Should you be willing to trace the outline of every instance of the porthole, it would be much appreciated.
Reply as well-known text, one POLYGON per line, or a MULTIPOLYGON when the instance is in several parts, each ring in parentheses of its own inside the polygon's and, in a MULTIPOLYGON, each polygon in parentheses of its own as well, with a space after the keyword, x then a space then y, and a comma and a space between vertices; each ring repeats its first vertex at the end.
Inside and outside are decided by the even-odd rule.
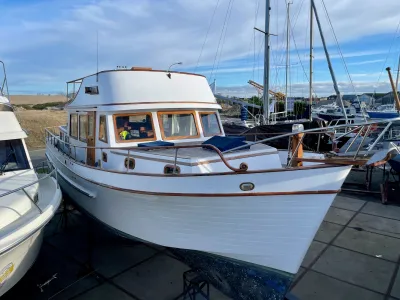
POLYGON ((255 185, 253 183, 249 182, 245 182, 241 184, 240 185, 240 189, 243 191, 250 191, 254 189, 255 185))
POLYGON ((180 174, 181 172, 180 167, 178 166, 170 165, 166 165, 164 168, 164 174, 180 174))
POLYGON ((134 169, 135 167, 135 162, 134 158, 125 158, 125 163, 124 161, 125 168, 134 169), (129 164, 128 162, 129 160, 129 164))

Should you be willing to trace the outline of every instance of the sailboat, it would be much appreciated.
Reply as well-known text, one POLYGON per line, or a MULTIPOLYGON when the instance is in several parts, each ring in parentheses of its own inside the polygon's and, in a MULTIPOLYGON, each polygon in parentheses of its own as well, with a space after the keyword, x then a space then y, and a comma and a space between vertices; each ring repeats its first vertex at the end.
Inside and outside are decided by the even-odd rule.
MULTIPOLYGON (((345 108, 343 100, 336 79, 327 48, 318 13, 314 1, 310 1, 310 56, 309 94, 310 103, 306 112, 308 116, 303 116, 288 117, 288 98, 287 93, 283 94, 285 101, 285 112, 275 112, 273 103, 270 98, 271 93, 275 98, 280 96, 269 89, 270 65, 270 35, 269 31, 270 15, 270 1, 266 1, 265 36, 264 82, 262 85, 250 80, 249 83, 255 87, 263 96, 263 111, 260 117, 256 118, 261 122, 255 126, 249 127, 228 124, 224 124, 224 128, 227 133, 236 135, 241 133, 246 135, 249 140, 254 140, 253 133, 257 138, 261 138, 278 133, 291 132, 293 124, 302 124, 305 129, 311 129, 326 126, 326 123, 333 120, 344 120, 344 122, 349 124, 361 121, 366 120, 365 116, 361 117, 357 115, 354 107, 345 108), (313 118, 311 106, 313 97, 313 19, 315 15, 320 35, 336 95, 336 103, 330 107, 320 111, 315 119, 313 118)), ((309 149, 316 150, 317 146, 325 150, 331 148, 331 142, 328 138, 322 141, 315 136, 308 136, 306 143, 309 149)), ((288 146, 287 141, 274 141, 273 146, 285 150, 288 146)), ((287 6, 287 38, 290 33, 289 3, 287 6)), ((287 49, 286 68, 288 68, 290 43, 288 38, 287 39, 287 49)), ((286 89, 287 91, 288 73, 286 69, 286 89)), ((222 99, 218 95, 217 99, 222 99)), ((243 103, 242 107, 246 107, 243 103)))
POLYGON ((20 126, 8 98, 8 91, 4 63, 0 61, 3 65, 4 79, 0 89, 0 297, 8 291, 21 279, 34 263, 41 247, 43 236, 43 229, 53 216, 57 210, 61 200, 61 192, 57 183, 53 176, 56 174, 54 170, 48 174, 37 174, 33 168, 24 140, 27 136, 20 126))

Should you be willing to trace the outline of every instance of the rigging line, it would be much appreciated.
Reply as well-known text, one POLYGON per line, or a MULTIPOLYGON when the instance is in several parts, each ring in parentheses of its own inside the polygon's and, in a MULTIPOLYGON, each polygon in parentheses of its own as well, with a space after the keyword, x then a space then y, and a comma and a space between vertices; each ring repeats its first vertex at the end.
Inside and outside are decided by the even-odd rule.
POLYGON ((218 55, 219 49, 223 35, 227 19, 229 11, 230 3, 231 5, 232 0, 230 0, 228 4, 228 6, 227 13, 226 13, 222 29, 220 37, 217 48, 215 55, 212 69, 209 76, 209 81, 211 81, 211 77, 212 77, 214 71, 215 65, 218 55))
MULTIPOLYGON (((255 0, 256 5, 255 6, 255 18, 254 27, 256 27, 256 21, 258 14, 258 8, 260 0, 255 0)), ((253 37, 250 38, 250 41, 247 53, 249 53, 251 52, 251 48, 253 44, 253 40, 255 37, 255 32, 253 29, 253 37)), ((251 63, 250 59, 250 55, 249 54, 246 58, 246 64, 250 64, 251 63)))
POLYGON ((397 37, 397 32, 399 31, 400 27, 400 20, 397 27, 393 38, 388 52, 386 56, 385 61, 382 67, 382 69, 378 78, 377 85, 379 84, 381 77, 385 69, 387 61, 392 49, 394 43, 397 37))
MULTIPOLYGON (((257 31, 253 30, 253 65, 253 75, 252 77, 254 81, 254 77, 256 62, 256 32, 257 31)), ((258 0, 256 4, 255 16, 254 23, 254 27, 255 29, 257 24, 258 15, 260 0, 258 0)))
POLYGON ((205 39, 202 46, 199 57, 198 58, 194 72, 196 72, 197 68, 198 68, 199 62, 201 58, 205 45, 207 41, 208 35, 212 25, 215 15, 217 9, 219 5, 220 0, 217 0, 217 3, 214 9, 211 20, 208 27, 206 34, 205 39))
POLYGON ((214 74, 216 75, 218 71, 221 60, 221 57, 223 52, 224 46, 229 25, 230 18, 232 11, 233 5, 235 0, 232 0, 232 2, 229 13, 226 26, 224 35, 223 40, 221 45, 221 49, 219 55, 219 57, 217 63, 216 70, 214 74))
MULTIPOLYGON (((305 76, 307 82, 309 82, 310 81, 306 71, 305 70, 303 63, 301 59, 300 55, 295 38, 291 30, 291 36, 293 40, 296 52, 299 59, 299 61, 303 71, 303 73, 305 76)), ((316 95, 316 93, 314 89, 313 87, 312 90, 316 95)))
POLYGON ((325 13, 329 22, 330 26, 332 30, 335 41, 343 63, 348 77, 351 84, 353 90, 356 95, 356 98, 359 105, 361 106, 361 104, 358 96, 352 79, 345 60, 339 43, 330 17, 327 9, 324 0, 321 0, 324 8, 325 13))
MULTIPOLYGON (((277 50, 280 54, 280 58, 278 59, 274 57, 277 65, 282 65, 285 55, 285 53, 283 49, 286 47, 285 43, 285 39, 283 39, 281 44, 280 45, 277 50)), ((296 26, 301 10, 305 0, 302 0, 299 5, 297 11, 297 15, 295 18, 294 23, 290 21, 289 27, 290 25, 290 35, 293 35, 292 28, 294 28, 294 26, 296 26)), ((282 36, 286 38, 286 31, 285 29, 287 25, 287 21, 285 18, 285 27, 284 25, 282 36)), ((276 82, 280 81, 277 78, 278 77, 281 70, 277 68, 276 70, 276 82)), ((287 7, 288 2, 289 1, 285 0, 286 5, 287 7)))

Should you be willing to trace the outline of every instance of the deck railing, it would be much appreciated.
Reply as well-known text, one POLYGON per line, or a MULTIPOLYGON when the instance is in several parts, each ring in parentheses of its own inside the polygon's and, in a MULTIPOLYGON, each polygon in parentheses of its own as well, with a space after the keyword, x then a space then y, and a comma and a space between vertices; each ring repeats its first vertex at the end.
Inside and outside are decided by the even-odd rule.
MULTIPOLYGON (((363 137, 361 142, 352 157, 355 162, 367 137, 371 134, 372 127, 379 123, 386 124, 372 145, 368 147, 364 157, 370 152, 383 137, 394 122, 399 122, 400 118, 387 120, 366 122, 359 124, 347 124, 297 131, 267 138, 248 143, 244 145, 222 152, 216 147, 209 144, 187 145, 162 146, 148 147, 100 147, 77 145, 65 141, 60 139, 59 134, 56 130, 60 131, 59 127, 50 127, 45 129, 46 135, 46 142, 58 147, 62 146, 66 154, 77 162, 87 166, 87 153, 88 149, 96 149, 103 153, 103 150, 122 150, 127 152, 126 159, 132 157, 132 152, 165 149, 175 149, 174 158, 173 173, 164 175, 174 175, 177 168, 178 161, 178 152, 180 149, 197 148, 208 148, 216 153, 227 168, 234 172, 245 172, 248 168, 247 164, 243 163, 237 168, 230 165, 225 157, 225 155, 234 151, 244 150, 250 146, 262 143, 267 143, 278 139, 289 138, 288 157, 288 163, 286 167, 291 167, 294 158, 295 158, 300 146, 303 142, 305 135, 310 134, 316 134, 319 136, 318 143, 319 148, 320 135, 330 135, 334 144, 342 138, 352 133, 357 132, 356 137, 343 153, 348 153, 357 138, 362 135, 363 137), (296 148, 291 148, 291 138, 300 134, 302 134, 299 142, 296 148), (345 133, 335 138, 333 133, 339 128, 351 128, 345 133), (77 149, 84 149, 84 161, 78 161, 77 159, 77 149)), ((129 172, 129 162, 126 167, 126 173, 129 172)), ((102 162, 98 167, 103 170, 102 162)), ((119 170, 114 170, 117 172, 123 173, 119 170)), ((271 133, 271 135, 276 135, 276 133, 271 133)))
MULTIPOLYGON (((47 174, 44 176, 28 184, 22 186, 18 188, 8 191, 4 193, 0 194, 0 198, 3 197, 10 195, 19 191, 23 191, 30 201, 34 204, 41 214, 42 212, 41 208, 37 205, 37 202, 25 189, 33 185, 37 184, 46 179, 52 176, 54 176, 58 182, 56 169, 52 166, 48 165, 47 174)), ((58 189, 59 188, 58 183, 57 184, 56 188, 58 189)), ((43 169, 45 169, 44 165, 43 164, 43 169)), ((42 168, 42 166, 39 167, 42 168)))

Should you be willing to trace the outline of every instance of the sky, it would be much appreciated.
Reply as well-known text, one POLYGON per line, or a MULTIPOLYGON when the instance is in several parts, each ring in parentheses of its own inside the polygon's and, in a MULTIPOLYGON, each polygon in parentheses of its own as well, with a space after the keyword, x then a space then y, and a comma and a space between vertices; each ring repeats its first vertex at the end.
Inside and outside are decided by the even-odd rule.
MULTIPOLYGON (((114 69, 118 66, 140 66, 167 70, 171 64, 178 62, 183 64, 172 66, 173 70, 204 74, 210 83, 216 80, 217 92, 231 96, 249 97, 257 94, 256 89, 248 84, 249 79, 263 84, 264 46, 264 34, 252 28, 265 29, 265 0, 28 0, 0 0, 1 13, 0 24, 0 59, 6 64, 9 89, 12 94, 62 93, 66 91, 65 82, 94 73, 98 70, 114 69)), ((395 78, 400 52, 400 0, 315 0, 322 27, 332 62, 341 93, 390 92, 386 67, 391 66, 395 78), (323 4, 324 3, 334 31, 330 26, 323 4), (335 32, 340 48, 339 52, 334 36, 335 32)), ((293 0, 290 6, 290 24, 289 79, 288 96, 308 96, 309 74, 309 28, 310 0, 293 0)), ((276 91, 286 92, 285 84, 286 46, 286 0, 270 0, 270 23, 270 43, 271 52, 270 67, 270 88, 276 91)), ((314 19, 314 60, 313 91, 319 97, 335 93, 317 26, 314 19)))

